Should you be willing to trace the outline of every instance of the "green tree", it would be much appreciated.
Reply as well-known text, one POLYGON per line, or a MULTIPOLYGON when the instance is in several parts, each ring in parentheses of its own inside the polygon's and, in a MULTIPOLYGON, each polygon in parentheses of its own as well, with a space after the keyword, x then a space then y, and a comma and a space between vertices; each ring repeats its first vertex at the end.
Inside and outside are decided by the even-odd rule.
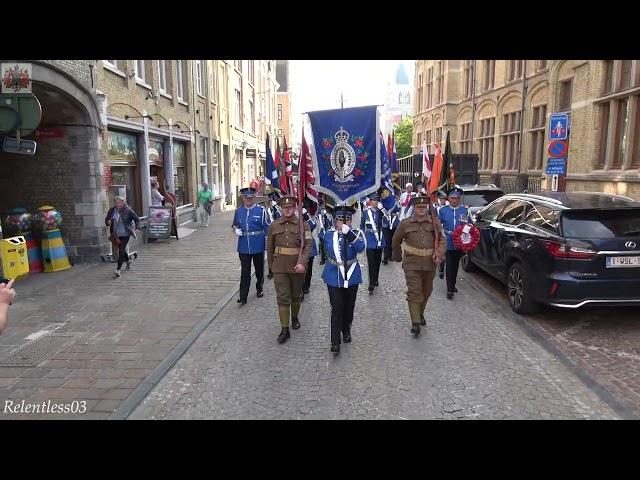
POLYGON ((412 134, 413 123, 410 117, 408 117, 394 127, 397 156, 399 158, 405 157, 411 154, 412 134))

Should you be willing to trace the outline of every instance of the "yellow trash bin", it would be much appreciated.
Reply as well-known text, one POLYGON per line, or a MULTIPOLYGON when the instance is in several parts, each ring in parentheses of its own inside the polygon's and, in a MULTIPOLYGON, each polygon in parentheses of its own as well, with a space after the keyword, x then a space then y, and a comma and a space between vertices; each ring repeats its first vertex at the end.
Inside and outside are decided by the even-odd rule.
POLYGON ((29 273, 29 262, 26 241, 24 236, 18 236, 0 240, 0 258, 2 265, 2 274, 5 278, 16 279, 29 273))

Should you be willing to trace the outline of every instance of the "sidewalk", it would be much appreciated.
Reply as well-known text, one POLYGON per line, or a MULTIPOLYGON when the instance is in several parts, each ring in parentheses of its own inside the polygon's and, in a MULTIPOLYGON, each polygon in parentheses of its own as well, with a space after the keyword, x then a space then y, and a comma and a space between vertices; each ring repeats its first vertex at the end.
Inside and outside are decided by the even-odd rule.
POLYGON ((10 311, 9 323, 0 341, 0 419, 71 418, 95 419, 108 418, 111 414, 214 306, 239 286, 239 263, 236 251, 236 238, 229 227, 233 211, 214 214, 208 228, 199 228, 187 237, 137 246, 138 256, 130 272, 124 270, 120 279, 113 279, 114 263, 87 264, 76 266, 64 272, 38 275, 15 284, 18 295, 10 311), (5 400, 37 404, 42 402, 61 403, 86 400, 87 413, 82 414, 14 414, 4 412, 5 400), (36 366, 1 366, 17 348, 37 339, 26 354, 36 366))

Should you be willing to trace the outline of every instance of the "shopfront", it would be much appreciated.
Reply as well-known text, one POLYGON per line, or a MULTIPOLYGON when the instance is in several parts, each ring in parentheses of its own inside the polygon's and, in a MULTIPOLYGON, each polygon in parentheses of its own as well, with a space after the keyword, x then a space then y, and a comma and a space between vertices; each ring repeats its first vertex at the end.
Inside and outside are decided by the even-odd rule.
POLYGON ((138 135, 119 131, 108 131, 108 137, 107 168, 111 173, 106 177, 111 179, 105 187, 121 186, 125 186, 125 195, 127 203, 138 215, 142 215, 142 204, 140 183, 139 160, 138 135))

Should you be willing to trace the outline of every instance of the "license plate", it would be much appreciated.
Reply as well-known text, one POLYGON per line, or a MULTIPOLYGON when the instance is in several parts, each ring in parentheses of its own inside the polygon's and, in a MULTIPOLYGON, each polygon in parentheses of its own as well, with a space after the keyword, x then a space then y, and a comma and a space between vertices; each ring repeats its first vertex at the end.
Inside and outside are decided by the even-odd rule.
POLYGON ((606 268, 627 268, 640 267, 640 256, 625 256, 621 257, 606 257, 606 268))

